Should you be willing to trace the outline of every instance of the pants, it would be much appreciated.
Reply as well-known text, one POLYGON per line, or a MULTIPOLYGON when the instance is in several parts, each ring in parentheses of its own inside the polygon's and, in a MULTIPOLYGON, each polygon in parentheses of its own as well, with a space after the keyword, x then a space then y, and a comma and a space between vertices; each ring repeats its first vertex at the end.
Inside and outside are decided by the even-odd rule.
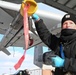
MULTIPOLYGON (((75 75, 75 74, 72 74, 68 72, 68 73, 65 74, 63 75, 75 75)), ((52 73, 52 75, 57 75, 57 74, 60 75, 60 74, 57 73, 57 74, 52 73)), ((62 74, 61 74, 62 75, 62 74)))
POLYGON ((72 74, 69 72, 65 73, 67 72, 62 72, 64 71, 60 69, 56 69, 54 73, 54 71, 52 71, 52 75, 76 75, 76 74, 72 74))
POLYGON ((73 74, 72 74, 69 72, 64 75, 75 75, 73 74))

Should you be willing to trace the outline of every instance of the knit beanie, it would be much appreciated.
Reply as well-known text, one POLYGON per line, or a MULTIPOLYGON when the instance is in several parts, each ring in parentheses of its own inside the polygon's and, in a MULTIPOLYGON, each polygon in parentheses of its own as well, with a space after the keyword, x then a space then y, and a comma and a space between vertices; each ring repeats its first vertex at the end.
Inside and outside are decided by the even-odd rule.
POLYGON ((64 17, 62 19, 61 24, 63 25, 64 22, 68 20, 70 20, 74 22, 76 25, 76 16, 72 14, 68 14, 64 15, 64 17))

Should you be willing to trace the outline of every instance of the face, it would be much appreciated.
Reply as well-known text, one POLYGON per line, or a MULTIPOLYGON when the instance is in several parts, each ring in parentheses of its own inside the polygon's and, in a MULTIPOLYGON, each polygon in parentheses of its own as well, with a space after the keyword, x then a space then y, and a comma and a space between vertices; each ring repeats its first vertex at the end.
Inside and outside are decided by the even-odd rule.
POLYGON ((64 22, 62 26, 62 29, 76 29, 76 25, 73 21, 69 20, 68 20, 64 22))

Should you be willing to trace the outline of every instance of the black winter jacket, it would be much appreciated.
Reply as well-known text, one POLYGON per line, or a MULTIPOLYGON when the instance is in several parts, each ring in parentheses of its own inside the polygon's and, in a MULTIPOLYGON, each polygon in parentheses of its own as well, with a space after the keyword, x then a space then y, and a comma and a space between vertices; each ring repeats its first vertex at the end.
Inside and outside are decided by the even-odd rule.
MULTIPOLYGON (((76 75, 76 40, 72 41, 70 43, 64 44, 64 53, 65 53, 65 63, 64 63, 64 67, 63 68, 56 68, 56 70, 55 71, 56 73, 55 75, 64 75, 65 74, 65 72, 68 72, 68 71, 74 74, 73 75, 76 75), (61 74, 59 74, 61 72, 61 74), (58 73, 58 74, 57 74, 58 73)), ((59 52, 60 38, 57 37, 49 32, 48 30, 43 22, 43 20, 40 19, 38 22, 35 22, 36 29, 41 39, 51 50, 55 51, 56 54, 60 56, 59 52)))

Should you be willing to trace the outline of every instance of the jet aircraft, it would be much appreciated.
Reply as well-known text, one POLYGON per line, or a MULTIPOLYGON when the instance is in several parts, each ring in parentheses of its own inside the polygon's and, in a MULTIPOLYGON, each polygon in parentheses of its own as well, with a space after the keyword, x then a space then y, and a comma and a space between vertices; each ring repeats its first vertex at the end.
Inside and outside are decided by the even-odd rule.
MULTIPOLYGON (((10 55, 10 53, 6 48, 10 46, 22 47, 25 48, 24 39, 24 33, 23 29, 24 31, 23 22, 23 18, 20 13, 21 3, 22 5, 22 0, 0 0, 0 34, 3 34, 4 36, 1 41, 0 44, 0 51, 2 51, 8 55, 10 55)), ((44 20, 45 24, 49 30, 50 31, 54 34, 56 34, 58 37, 60 33, 61 28, 60 30, 60 22, 63 15, 58 14, 46 11, 47 10, 40 10, 39 7, 35 13, 39 15, 41 19, 42 18, 44 20)), ((36 47, 35 48, 36 51, 40 50, 40 52, 35 52, 35 56, 37 53, 39 54, 38 55, 35 59, 34 62, 36 65, 41 66, 40 63, 37 61, 41 61, 41 65, 42 64, 42 60, 38 59, 40 60, 37 60, 39 56, 43 57, 41 55, 43 54, 42 47, 42 46, 46 46, 40 39, 37 33, 35 28, 34 23, 31 17, 29 17, 29 31, 30 39, 29 37, 30 43, 28 49, 32 47, 36 47), (39 53, 41 53, 40 55, 39 53), (39 63, 39 65, 37 64, 39 63)), ((60 10, 65 12, 66 13, 71 13, 75 15, 76 15, 76 0, 75 1, 73 0, 64 0, 66 1, 62 0, 64 1, 58 0, 34 0, 38 3, 43 3, 56 8, 60 10)))
MULTIPOLYGON (((0 8, 1 6, 0 11, 0 34, 3 34, 4 36, 0 43, 0 50, 4 52, 8 55, 9 55, 11 54, 7 51, 9 50, 6 50, 7 47, 12 46, 21 47, 25 48, 24 41, 23 25, 23 21, 22 16, 21 16, 19 11, 21 6, 21 4, 19 3, 12 3, 15 1, 11 1, 9 2, 8 0, 6 1, 0 1, 0 8)), ((59 33, 59 29, 57 25, 58 24, 60 23, 60 20, 62 16, 54 13, 48 12, 43 10, 39 10, 39 8, 36 12, 36 14, 38 14, 43 20, 44 18, 44 21, 47 26, 47 28, 55 34, 58 34, 59 33), (50 22, 49 20, 50 18, 50 22)), ((35 28, 34 23, 31 18, 30 20, 29 18, 29 22, 30 26, 29 25, 30 29, 29 32, 31 41, 32 41, 31 45, 29 45, 29 49, 30 48, 39 44, 42 44, 42 42, 38 36, 38 35, 35 28)))

